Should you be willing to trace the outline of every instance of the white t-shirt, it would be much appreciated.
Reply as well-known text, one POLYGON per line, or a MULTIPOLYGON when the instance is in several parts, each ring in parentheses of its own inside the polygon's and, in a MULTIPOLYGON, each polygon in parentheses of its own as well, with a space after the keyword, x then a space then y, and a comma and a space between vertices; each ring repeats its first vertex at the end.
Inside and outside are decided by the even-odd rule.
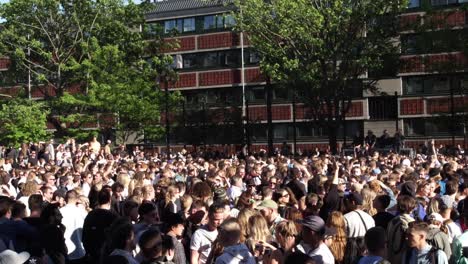
POLYGON ((212 244, 217 237, 218 233, 218 231, 217 230, 213 231, 208 231, 206 226, 202 226, 202 227, 197 230, 196 230, 191 239, 190 248, 191 250, 195 250, 199 252, 200 256, 199 257, 199 263, 202 264, 206 263, 206 261, 209 255, 211 250, 212 244))
POLYGON ((66 227, 64 235, 66 245, 68 250, 69 258, 73 260, 81 258, 85 255, 85 252, 82 241, 82 233, 84 221, 87 215, 87 213, 84 209, 74 205, 68 204, 63 207, 59 209, 63 217, 62 224, 66 227))
POLYGON ((332 253, 328 247, 323 243, 320 243, 319 247, 307 253, 313 259, 316 264, 334 264, 335 262, 334 257, 332 253))
POLYGON ((371 228, 375 226, 375 222, 372 216, 361 210, 356 210, 348 213, 344 215, 347 231, 348 232, 347 237, 351 238, 364 237, 367 231, 371 228))
POLYGON ((452 243, 454 239, 462 235, 462 231, 460 226, 458 223, 454 222, 451 222, 447 224, 448 231, 449 243, 452 243))

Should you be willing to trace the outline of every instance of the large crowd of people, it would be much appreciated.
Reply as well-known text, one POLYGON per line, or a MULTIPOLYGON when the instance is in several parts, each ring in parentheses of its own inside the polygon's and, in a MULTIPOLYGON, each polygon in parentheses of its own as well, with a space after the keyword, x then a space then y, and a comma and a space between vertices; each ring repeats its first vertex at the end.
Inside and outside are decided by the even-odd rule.
POLYGON ((115 146, 109 141, 101 145, 94 137, 89 143, 77 144, 73 138, 60 145, 53 141, 24 144, 19 148, 2 148, 0 152, 0 263, 98 263, 238 264, 243 263, 287 264, 291 263, 340 264, 414 263, 421 264, 468 263, 468 199, 468 158, 460 147, 454 155, 441 151, 432 139, 425 151, 411 157, 393 152, 383 155, 370 146, 350 156, 332 155, 325 149, 293 156, 283 150, 270 157, 263 151, 253 154, 182 150, 167 157, 154 151, 137 148, 128 151, 124 146, 115 146))

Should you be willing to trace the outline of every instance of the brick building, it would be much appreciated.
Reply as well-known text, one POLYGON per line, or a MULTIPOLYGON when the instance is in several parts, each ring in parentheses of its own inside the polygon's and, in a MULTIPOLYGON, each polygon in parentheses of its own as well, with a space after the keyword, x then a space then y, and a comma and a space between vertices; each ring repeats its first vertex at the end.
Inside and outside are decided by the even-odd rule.
MULTIPOLYGON (((353 103, 347 116, 345 128, 340 129, 338 138, 343 142, 345 135, 348 145, 357 131, 364 135, 370 129, 379 137, 385 128, 392 136, 398 127, 404 131, 407 146, 416 147, 433 137, 439 144, 451 144, 453 138, 456 144, 464 145, 464 128, 460 125, 454 126, 450 117, 452 111, 456 113, 468 108, 468 73, 464 73, 467 63, 462 45, 446 45, 449 40, 436 32, 441 30, 466 42, 468 38, 468 13, 461 8, 467 0, 412 0, 407 11, 400 16, 402 31, 401 37, 402 51, 400 69, 392 69, 397 74, 381 79, 377 84, 384 96, 369 94, 359 90, 352 91, 353 103), (411 27, 417 23, 422 25, 438 20, 440 25, 427 32, 421 32, 411 27), (444 71, 431 69, 430 65, 441 62, 460 66, 455 70, 444 71), (444 10, 444 16, 439 12, 424 11, 420 1, 427 1, 432 10, 444 10), (428 46, 426 35, 432 41, 428 46)), ((180 145, 203 144, 213 145, 242 143, 243 128, 241 116, 242 100, 242 71, 240 35, 231 29, 235 22, 229 14, 232 9, 231 1, 169 0, 155 3, 155 9, 147 14, 148 26, 159 24, 168 36, 167 41, 177 40, 181 46, 167 52, 173 56, 180 80, 169 88, 179 90, 186 99, 181 111, 171 116, 172 143, 180 145), (176 37, 168 37, 175 29, 178 33, 176 37)), ((265 80, 259 71, 259 57, 244 39, 244 63, 246 110, 248 117, 248 134, 253 150, 267 147, 267 118, 265 88, 265 80)), ((279 146, 283 141, 293 146, 293 107, 291 95, 287 88, 274 87, 272 112, 274 144, 279 146)), ((314 127, 303 105, 298 104, 295 108, 297 147, 303 150, 327 145, 326 129, 314 127)))

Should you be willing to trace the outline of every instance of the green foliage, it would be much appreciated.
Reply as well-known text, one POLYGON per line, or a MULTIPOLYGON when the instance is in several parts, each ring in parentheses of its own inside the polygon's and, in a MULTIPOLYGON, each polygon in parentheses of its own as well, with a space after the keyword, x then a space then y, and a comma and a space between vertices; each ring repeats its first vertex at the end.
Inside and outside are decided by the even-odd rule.
MULTIPOLYGON (((372 0, 293 0, 289 1, 277 0, 266 1, 262 0, 240 0, 235 2, 239 10, 236 14, 237 29, 246 32, 250 42, 261 55, 261 69, 274 82, 287 84, 301 95, 298 99, 309 105, 313 119, 324 122, 329 128, 330 133, 336 133, 336 129, 350 107, 351 98, 345 94, 348 86, 366 76, 368 72, 380 72, 384 67, 384 59, 398 56, 398 46, 394 39, 398 36, 397 14, 406 8, 407 4, 405 0, 376 1, 372 0)), ((376 79, 368 78, 363 84, 363 89, 375 90, 376 79)), ((336 140, 336 135, 330 135, 330 140, 336 140)))
POLYGON ((104 129, 113 128, 128 131, 133 130, 137 132, 148 126, 158 126, 161 97, 158 95, 156 79, 163 75, 175 75, 169 68, 172 59, 159 53, 164 43, 157 35, 150 41, 145 40, 146 32, 139 30, 144 21, 144 12, 148 5, 136 5, 130 1, 116 0, 93 1, 88 0, 12 0, 8 3, 0 4, 0 15, 5 21, 0 36, 0 53, 10 57, 13 63, 8 72, 14 76, 27 76, 30 72, 34 89, 42 90, 46 101, 52 109, 50 120, 57 130, 56 135, 60 137, 89 138, 93 132, 87 128, 98 125, 104 129), (116 117, 102 124, 99 116, 116 117))
POLYGON ((0 140, 1 144, 18 146, 22 143, 29 142, 36 142, 48 139, 49 135, 46 130, 47 116, 50 113, 45 104, 34 101, 28 101, 20 99, 14 99, 16 100, 5 101, 2 103, 0 111, 0 140))

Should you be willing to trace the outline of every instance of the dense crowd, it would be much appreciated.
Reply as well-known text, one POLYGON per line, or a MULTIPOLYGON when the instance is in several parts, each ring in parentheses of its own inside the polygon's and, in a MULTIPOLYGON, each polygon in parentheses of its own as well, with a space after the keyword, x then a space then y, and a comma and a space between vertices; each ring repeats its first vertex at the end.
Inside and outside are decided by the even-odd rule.
POLYGON ((453 154, 443 151, 430 140, 424 152, 411 157, 393 152, 384 155, 375 150, 373 145, 363 142, 353 156, 331 155, 325 149, 293 156, 285 148, 269 158, 263 150, 256 154, 215 152, 202 149, 193 153, 184 149, 167 157, 154 151, 137 148, 128 150, 123 146, 115 146, 109 141, 103 146, 94 138, 89 143, 77 144, 72 138, 62 145, 49 142, 24 144, 19 148, 1 148, 0 156, 0 263, 131 263, 219 264, 254 263, 276 264, 291 263, 342 264, 413 263, 468 263, 468 202, 464 199, 468 193, 468 161, 461 147, 453 154))

